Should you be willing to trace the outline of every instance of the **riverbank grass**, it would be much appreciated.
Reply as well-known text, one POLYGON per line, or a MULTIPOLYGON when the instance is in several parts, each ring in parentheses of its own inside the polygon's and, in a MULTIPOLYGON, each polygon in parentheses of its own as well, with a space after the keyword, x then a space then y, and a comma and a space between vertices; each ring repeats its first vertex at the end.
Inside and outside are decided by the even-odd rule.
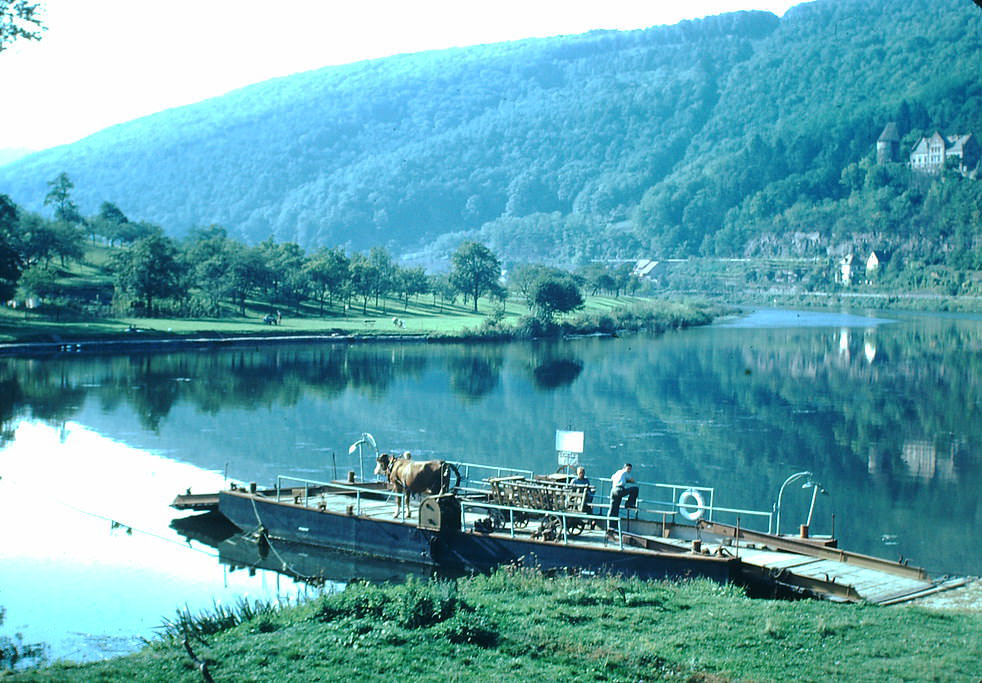
MULTIPOLYGON (((401 585, 351 584, 343 591, 274 612, 256 610, 254 617, 218 633, 188 638, 188 645, 216 680, 522 680, 632 681, 677 679, 695 681, 756 680, 916 680, 977 681, 982 671, 982 615, 904 607, 880 607, 809 601, 792 602, 749 600, 738 588, 701 581, 674 583, 598 577, 545 577, 533 570, 506 570, 454 582, 411 582, 401 585)), ((181 636, 170 633, 134 655, 81 666, 63 663, 11 677, 18 680, 202 680, 181 636)))
MULTIPOLYGON (((314 310, 305 309, 300 317, 287 310, 280 310, 279 325, 264 323, 265 309, 250 309, 245 316, 214 318, 168 318, 106 317, 43 313, 0 307, 0 342, 19 342, 82 341, 100 339, 220 336, 252 335, 257 336, 340 335, 376 336, 467 336, 506 330, 515 326, 528 314, 527 306, 518 298, 510 298, 502 307, 482 300, 476 314, 472 305, 434 303, 423 300, 406 304, 400 301, 381 299, 378 306, 368 305, 321 316, 314 310)), ((630 296, 613 297, 595 296, 588 298, 582 311, 559 318, 557 322, 578 325, 577 321, 595 321, 607 317, 612 330, 617 324, 617 315, 633 320, 641 315, 630 311, 649 311, 648 315, 663 316, 669 326, 681 326, 680 320, 692 318, 692 325, 709 321, 694 305, 630 296)))

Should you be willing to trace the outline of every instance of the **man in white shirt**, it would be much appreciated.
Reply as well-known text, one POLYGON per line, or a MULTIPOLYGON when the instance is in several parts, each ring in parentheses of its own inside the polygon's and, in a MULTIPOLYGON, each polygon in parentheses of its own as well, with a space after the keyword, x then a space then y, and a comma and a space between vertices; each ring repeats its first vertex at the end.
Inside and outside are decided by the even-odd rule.
POLYGON ((635 480, 631 477, 632 467, 632 463, 625 463, 623 467, 611 476, 612 487, 610 497, 611 502, 608 517, 618 517, 622 499, 626 497, 625 509, 636 508, 636 503, 639 492, 638 485, 631 486, 635 480))

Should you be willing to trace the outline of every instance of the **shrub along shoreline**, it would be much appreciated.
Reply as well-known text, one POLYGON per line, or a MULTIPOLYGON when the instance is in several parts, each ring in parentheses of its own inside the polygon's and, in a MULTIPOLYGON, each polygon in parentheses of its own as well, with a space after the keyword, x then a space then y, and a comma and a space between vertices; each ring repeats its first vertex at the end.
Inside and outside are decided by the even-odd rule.
POLYGON ((410 677, 420 681, 473 680, 664 680, 713 681, 740 680, 920 680, 977 681, 982 670, 982 613, 967 611, 937 611, 915 607, 884 607, 803 600, 798 602, 751 600, 739 588, 703 581, 663 582, 611 577, 546 576, 532 569, 505 568, 486 576, 377 585, 354 582, 341 591, 317 597, 304 604, 279 608, 244 604, 195 615, 181 614, 165 624, 159 637, 135 654, 85 665, 62 662, 9 676, 11 680, 158 680, 177 681, 224 680, 387 680, 410 677))

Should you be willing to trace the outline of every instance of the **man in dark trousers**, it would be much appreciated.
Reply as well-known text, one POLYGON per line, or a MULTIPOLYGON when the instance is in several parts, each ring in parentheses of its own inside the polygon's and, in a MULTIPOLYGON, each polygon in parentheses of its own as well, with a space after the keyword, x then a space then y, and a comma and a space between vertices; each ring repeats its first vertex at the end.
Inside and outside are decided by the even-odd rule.
POLYGON ((636 503, 639 492, 638 486, 632 485, 635 481, 631 475, 632 469, 632 463, 625 463, 623 467, 612 475, 611 479, 612 485, 610 497, 610 506, 608 514, 609 517, 618 517, 622 499, 627 498, 625 505, 626 509, 636 508, 636 503))

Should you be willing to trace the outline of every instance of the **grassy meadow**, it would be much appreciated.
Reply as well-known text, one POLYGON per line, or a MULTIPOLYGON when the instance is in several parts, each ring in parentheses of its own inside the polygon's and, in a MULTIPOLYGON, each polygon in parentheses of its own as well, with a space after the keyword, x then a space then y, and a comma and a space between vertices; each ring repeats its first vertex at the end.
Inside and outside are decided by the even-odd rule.
MULTIPOLYGON (((109 338, 133 334, 129 328, 135 328, 144 336, 273 335, 339 334, 352 335, 453 335, 479 331, 488 325, 491 318, 503 328, 518 321, 528 310, 523 302, 513 297, 506 302, 500 314, 493 313, 501 307, 480 299, 478 313, 474 313, 472 303, 441 304, 423 300, 433 297, 422 297, 406 306, 403 302, 383 298, 376 307, 372 301, 364 310, 360 305, 345 311, 328 311, 322 318, 314 305, 303 306, 299 317, 293 310, 257 305, 247 308, 247 316, 229 315, 220 318, 132 317, 108 313, 100 315, 74 315, 67 313, 36 312, 22 309, 0 308, 0 342, 78 340, 109 338), (265 324, 263 317, 280 309, 281 321, 279 325, 265 324)), ((649 305, 653 301, 642 297, 623 296, 619 297, 588 297, 583 312, 571 315, 595 315, 649 305)))
POLYGON ((11 680, 101 681, 119 680, 200 681, 204 677, 195 660, 217 681, 403 680, 424 681, 668 681, 977 681, 982 674, 982 613, 844 604, 813 601, 785 602, 747 599, 738 588, 701 581, 672 583, 603 577, 546 577, 532 570, 505 570, 450 582, 432 581, 380 586, 358 583, 301 605, 282 608, 217 609, 200 615, 177 614, 142 651, 126 657, 83 665, 61 663, 11 676, 11 680))

